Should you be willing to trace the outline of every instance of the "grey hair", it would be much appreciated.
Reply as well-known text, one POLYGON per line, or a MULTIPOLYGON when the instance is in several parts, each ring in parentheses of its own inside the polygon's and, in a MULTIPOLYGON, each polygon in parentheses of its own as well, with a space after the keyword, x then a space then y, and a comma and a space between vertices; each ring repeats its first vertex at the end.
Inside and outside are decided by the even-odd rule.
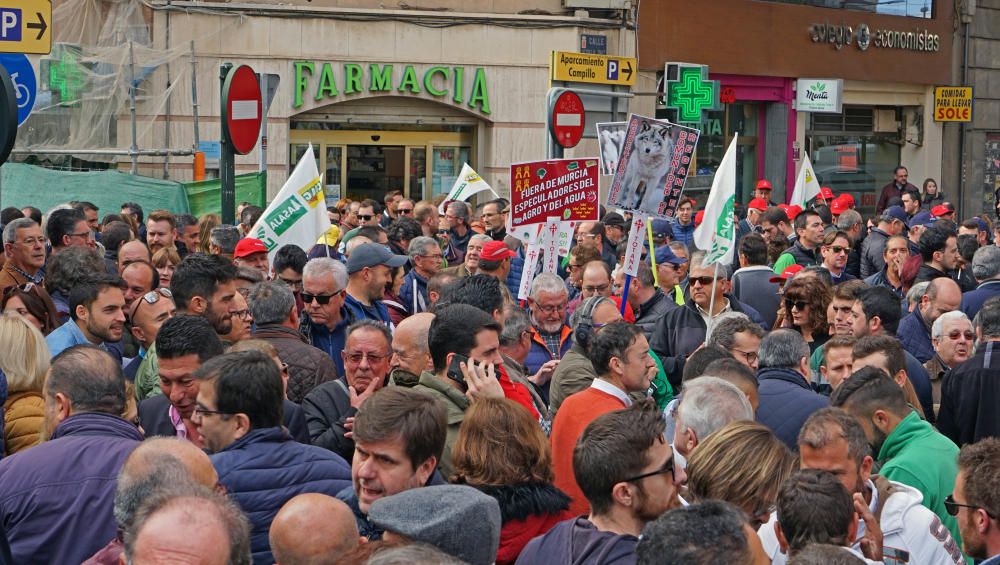
POLYGON ((367 559, 366 565, 409 565, 417 563, 428 565, 465 565, 465 561, 446 553, 432 545, 420 542, 415 542, 400 546, 385 546, 377 550, 367 559))
POLYGON ((552 273, 540 273, 534 279, 531 285, 529 296, 533 299, 537 298, 539 294, 543 292, 556 294, 561 293, 569 295, 564 282, 560 277, 552 273))
POLYGON ((345 336, 345 342, 353 334, 358 331, 365 330, 374 332, 380 334, 385 340, 390 354, 392 353, 391 349, 392 343, 392 335, 387 325, 380 321, 376 321, 368 318, 364 318, 352 324, 346 329, 345 336))
MULTIPOLYGON (((995 278, 1000 274, 1000 249, 995 245, 989 245, 977 249, 973 257, 972 264, 972 272, 977 281, 983 281, 995 278)), ((6 231, 4 240, 7 241, 6 231)))
POLYGON ((996 297, 992 297, 985 302, 976 317, 975 326, 980 329, 983 340, 988 340, 992 338, 1000 338, 1000 298, 996 297))
MULTIPOLYGON (((653 275, 651 266, 646 261, 640 261, 637 270, 637 275, 634 279, 639 281, 644 287, 650 288, 654 287, 655 279, 653 275)), ((619 270, 616 266, 616 272, 619 270)))
POLYGON ((503 346, 509 346, 517 342, 520 338, 524 331, 530 330, 531 326, 530 318, 525 310, 515 305, 508 305, 504 310, 504 322, 502 332, 500 336, 500 344, 503 346))
POLYGON ((971 321, 963 311, 950 311, 940 315, 932 325, 931 337, 940 338, 943 334, 943 329, 945 321, 958 321, 963 320, 968 321, 971 326, 971 321))
MULTIPOLYGON (((703 263, 707 255, 706 251, 697 250, 691 253, 688 264, 690 269, 703 267, 703 263)), ((717 275, 717 280, 729 280, 729 269, 721 267, 716 270, 717 275)))
POLYGON ((931 281, 922 281, 924 282, 917 283, 913 285, 906 295, 906 299, 909 304, 914 304, 919 302, 926 293, 931 281))
POLYGON ((798 368, 802 359, 809 357, 809 347, 800 333, 791 329, 780 329, 771 332, 762 340, 759 351, 759 365, 760 369, 769 368, 779 368, 794 369, 798 368))
POLYGON ((294 295, 289 287, 283 283, 270 281, 257 284, 252 287, 248 299, 250 312, 256 325, 284 323, 289 317, 292 309, 295 305, 294 295))
POLYGON ((481 241, 484 243, 490 241, 492 241, 492 237, 485 234, 480 234, 476 233, 470 237, 470 241, 481 241))
POLYGON ((210 236, 210 243, 219 247, 221 253, 226 254, 232 254, 240 238, 240 234, 237 227, 228 225, 220 225, 211 229, 210 236))
POLYGON ((836 224, 836 227, 841 230, 848 230, 861 223, 862 221, 862 216, 856 210, 847 210, 838 217, 836 224))
POLYGON ((711 332, 706 339, 706 346, 713 345, 717 345, 725 349, 733 349, 735 338, 735 334, 743 332, 749 332, 759 338, 764 338, 764 332, 760 325, 753 322, 745 313, 739 312, 726 312, 716 317, 711 332))
POLYGON ((164 487, 172 485, 188 485, 193 483, 193 479, 180 459, 168 453, 154 453, 145 454, 143 465, 135 466, 124 465, 118 477, 114 498, 113 513, 117 524, 122 530, 130 528, 135 514, 141 504, 164 487))
POLYGON ((5 226, 3 232, 3 243, 16 243, 16 230, 27 228, 38 225, 31 218, 19 218, 12 221, 5 226))
POLYGON ((454 201, 449 204, 447 209, 455 214, 456 217, 462 219, 463 221, 467 221, 469 216, 469 210, 468 206, 465 202, 459 201, 454 201))
POLYGON ((720 378, 712 376, 702 376, 684 383, 683 393, 677 412, 679 425, 690 428, 694 431, 699 442, 703 442, 708 436, 734 421, 754 420, 754 413, 751 405, 745 394, 736 386, 720 378))
POLYGON ((106 269, 102 255, 97 250, 84 247, 70 247, 52 256, 46 268, 44 285, 49 294, 58 291, 68 295, 72 288, 87 279, 105 273, 106 269))
POLYGON ((143 528, 150 519, 159 512, 169 508, 176 504, 186 508, 195 500, 207 503, 212 506, 216 514, 213 521, 222 523, 227 531, 229 547, 229 565, 250 565, 252 561, 250 546, 250 525, 245 515, 228 497, 214 492, 200 485, 191 483, 186 485, 171 485, 157 490, 153 495, 142 501, 134 515, 131 526, 123 532, 124 552, 127 563, 132 563, 135 554, 136 544, 143 528))
POLYGON ((309 260, 303 269, 303 280, 309 278, 332 277, 336 285, 338 291, 345 289, 348 283, 348 275, 346 267, 343 263, 335 259, 326 257, 320 257, 309 260))
POLYGON ((416 257, 425 255, 427 248, 431 246, 438 247, 438 244, 436 240, 430 237, 424 236, 418 236, 410 241, 407 252, 412 261, 416 257))
POLYGON ((582 322, 584 312, 589 311, 592 317, 594 311, 603 303, 609 303, 617 308, 617 304, 610 298, 598 295, 586 299, 575 309, 570 319, 570 326, 575 332, 578 325, 582 322))

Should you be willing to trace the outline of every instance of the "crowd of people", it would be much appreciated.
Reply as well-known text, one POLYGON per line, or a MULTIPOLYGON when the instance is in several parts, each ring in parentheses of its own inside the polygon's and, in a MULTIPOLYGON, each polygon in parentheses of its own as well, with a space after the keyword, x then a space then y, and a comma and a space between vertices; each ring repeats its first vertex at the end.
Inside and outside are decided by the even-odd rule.
POLYGON ((274 250, 247 235, 264 211, 250 202, 239 205, 236 225, 127 203, 104 217, 92 202, 74 201, 50 210, 6 208, 0 213, 5 259, 0 275, 0 399, 3 403, 0 473, 0 563, 425 564, 707 564, 1000 563, 1000 349, 1000 235, 984 215, 959 222, 939 191, 910 185, 901 166, 871 219, 863 217, 851 196, 826 189, 806 208, 772 204, 770 182, 760 180, 739 221, 732 264, 708 264, 692 238, 702 214, 685 198, 673 219, 655 219, 635 277, 622 271, 631 215, 603 209, 600 221, 579 222, 572 247, 555 272, 532 272, 527 300, 516 299, 527 263, 524 244, 507 233, 510 202, 501 198, 482 203, 413 201, 394 190, 381 201, 345 199, 327 209, 332 227, 311 246, 284 245, 274 250))

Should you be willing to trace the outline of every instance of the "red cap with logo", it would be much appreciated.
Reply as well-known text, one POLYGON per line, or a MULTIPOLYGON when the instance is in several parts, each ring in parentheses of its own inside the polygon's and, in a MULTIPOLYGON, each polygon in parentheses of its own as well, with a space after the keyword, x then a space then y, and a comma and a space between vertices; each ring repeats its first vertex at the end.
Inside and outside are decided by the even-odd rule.
POLYGON ((512 258, 516 256, 516 253, 507 248, 505 244, 501 241, 489 241, 484 244, 481 252, 480 253, 480 260, 493 261, 499 261, 508 258, 512 258))
POLYGON ((855 205, 855 199, 851 194, 847 193, 843 193, 837 198, 841 199, 848 208, 853 208, 855 205))
POLYGON ((781 274, 770 278, 769 281, 772 283, 780 283, 785 281, 791 278, 796 274, 801 271, 804 267, 801 265, 796 264, 792 264, 785 268, 781 274))
POLYGON ((940 217, 955 212, 947 206, 942 204, 938 205, 934 206, 931 210, 932 215, 936 217, 940 217))
POLYGON ((267 253, 267 247, 261 240, 253 238, 244 238, 239 241, 236 246, 233 254, 234 258, 240 258, 259 253, 267 253))
POLYGON ((786 213, 789 219, 790 220, 794 220, 803 210, 802 206, 795 205, 791 205, 787 207, 786 213))
POLYGON ((770 182, 766 179, 762 179, 757 182, 755 189, 760 190, 772 190, 772 186, 770 182))
POLYGON ((832 190, 828 187, 821 187, 820 191, 820 195, 822 199, 829 202, 830 200, 834 199, 834 194, 832 190))
POLYGON ((767 202, 762 198, 754 198, 748 203, 748 208, 761 211, 765 211, 768 206, 767 202))
POLYGON ((849 209, 849 207, 842 197, 837 197, 830 202, 830 210, 833 215, 838 215, 842 214, 849 209))

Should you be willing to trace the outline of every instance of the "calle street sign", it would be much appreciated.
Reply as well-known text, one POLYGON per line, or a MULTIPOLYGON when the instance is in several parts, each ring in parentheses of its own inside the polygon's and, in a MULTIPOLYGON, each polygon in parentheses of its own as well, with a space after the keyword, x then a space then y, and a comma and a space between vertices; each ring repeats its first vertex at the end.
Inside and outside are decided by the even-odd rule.
POLYGON ((51 50, 51 31, 50 26, 52 10, 50 0, 4 0, 0 9, 0 52, 15 53, 48 54, 51 50))

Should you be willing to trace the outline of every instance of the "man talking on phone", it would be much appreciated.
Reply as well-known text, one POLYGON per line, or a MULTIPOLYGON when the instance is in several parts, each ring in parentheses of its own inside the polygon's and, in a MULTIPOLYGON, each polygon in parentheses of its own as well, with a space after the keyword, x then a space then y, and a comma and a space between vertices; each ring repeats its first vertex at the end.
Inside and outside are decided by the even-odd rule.
POLYGON ((446 407, 448 424, 445 448, 439 464, 440 471, 445 478, 452 476, 451 449, 456 441, 466 408, 478 398, 490 397, 503 398, 504 392, 500 382, 502 359, 499 348, 500 324, 479 308, 463 304, 454 304, 439 310, 429 328, 428 342, 433 364, 433 372, 423 372, 413 389, 430 394, 446 407))

